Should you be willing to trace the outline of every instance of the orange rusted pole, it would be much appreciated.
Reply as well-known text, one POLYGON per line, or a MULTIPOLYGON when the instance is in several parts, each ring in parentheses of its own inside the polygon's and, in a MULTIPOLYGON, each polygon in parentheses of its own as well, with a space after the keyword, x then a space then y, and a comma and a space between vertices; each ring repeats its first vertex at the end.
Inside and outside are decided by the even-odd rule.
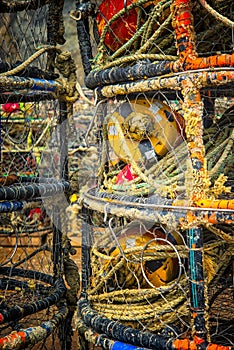
POLYGON ((178 50, 179 59, 177 62, 177 66, 182 66, 184 61, 188 58, 190 59, 197 59, 197 54, 195 44, 195 33, 193 25, 193 18, 191 13, 190 0, 174 0, 171 6, 172 18, 172 24, 174 28, 176 42, 177 52, 178 50))
POLYGON ((171 72, 177 72, 183 70, 193 70, 210 68, 225 67, 234 67, 234 54, 223 54, 206 57, 198 57, 196 49, 196 37, 193 25, 193 18, 190 7, 190 0, 175 0, 171 6, 171 10, 173 18, 172 22, 174 29, 175 33, 176 45, 179 58, 178 60, 169 64, 171 72))
POLYGON ((226 209, 230 210, 234 210, 234 200, 228 200, 222 199, 223 200, 206 199, 202 199, 204 200, 199 200, 196 202, 195 203, 196 206, 204 208, 209 208, 222 209, 226 210, 226 209))
MULTIPOLYGON (((191 80, 189 76, 185 76, 181 83, 182 93, 184 99, 182 107, 184 112, 185 130, 190 156, 185 176, 186 193, 191 206, 197 201, 205 198, 209 185, 205 160, 205 149, 203 141, 203 104, 200 93, 200 86, 191 80)), ((207 327, 205 319, 205 296, 204 283, 203 260, 203 235, 202 228, 194 223, 194 227, 190 227, 186 232, 186 238, 189 251, 188 257, 189 265, 189 272, 190 304, 191 316, 193 320, 194 336, 200 339, 205 345, 207 342, 207 327)), ((174 27, 176 43, 179 58, 175 64, 180 70, 184 70, 186 61, 193 61, 197 59, 197 54, 195 44, 195 34, 193 24, 193 18, 191 13, 190 0, 174 0, 172 7, 172 22, 174 27)), ((189 347, 193 345, 192 349, 196 349, 198 345, 191 342, 189 347)), ((187 216, 188 222, 191 213, 188 211, 187 216)))
MULTIPOLYGON (((234 200, 230 199, 200 199, 202 200, 195 201, 194 204, 195 207, 201 208, 209 210, 210 209, 220 209, 225 211, 226 210, 234 210, 234 200)), ((182 206, 186 207, 188 206, 188 202, 187 200, 179 199, 180 200, 175 199, 172 205, 175 206, 182 206)))
POLYGON ((183 66, 185 70, 192 70, 212 68, 225 67, 234 67, 234 54, 219 54, 221 55, 217 55, 206 57, 199 57, 193 60, 189 59, 189 57, 186 59, 183 66))
POLYGON ((191 205, 195 201, 205 198, 209 185, 206 166, 205 161, 205 148, 203 142, 203 122, 202 118, 203 114, 203 102, 202 102, 199 89, 196 87, 190 79, 185 79, 182 83, 182 93, 184 97, 184 101, 182 107, 184 112, 185 128, 185 132, 187 140, 189 150, 190 154, 190 164, 188 163, 186 174, 186 184, 185 182, 188 197, 191 201, 191 205))
MULTIPOLYGON (((185 128, 185 132, 190 153, 191 164, 189 164, 187 171, 187 183, 190 183, 187 187, 187 194, 192 203, 196 200, 202 199, 206 197, 207 190, 209 186, 205 161, 205 150, 203 142, 203 122, 202 118, 203 114, 203 105, 200 94, 200 86, 196 86, 190 78, 185 78, 181 83, 182 89, 182 93, 184 97, 184 102, 182 107, 184 112, 185 128)), ((195 45, 195 34, 193 26, 193 18, 191 12, 191 7, 190 0, 174 0, 171 7, 172 11, 172 21, 175 32, 176 45, 178 50, 179 58, 176 65, 182 66, 187 59, 190 61, 196 60, 197 56, 195 45)))

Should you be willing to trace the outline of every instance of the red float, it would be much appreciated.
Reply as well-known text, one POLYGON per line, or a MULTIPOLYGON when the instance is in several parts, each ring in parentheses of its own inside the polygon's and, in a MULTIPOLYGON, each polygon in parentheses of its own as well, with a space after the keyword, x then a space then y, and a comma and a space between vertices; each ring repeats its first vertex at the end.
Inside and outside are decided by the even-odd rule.
MULTIPOLYGON (((137 9, 133 9, 128 12, 126 12, 111 24, 110 28, 107 33, 105 37, 104 43, 110 50, 115 51, 119 48, 125 43, 133 36, 136 31, 137 21, 137 9)), ((116 0, 109 1, 103 0, 99 8, 99 11, 96 18, 99 35, 101 36, 104 28, 106 24, 110 21, 112 17, 120 11, 124 9, 124 1, 116 0)), ((126 0, 126 6, 129 6, 137 0, 126 0)))

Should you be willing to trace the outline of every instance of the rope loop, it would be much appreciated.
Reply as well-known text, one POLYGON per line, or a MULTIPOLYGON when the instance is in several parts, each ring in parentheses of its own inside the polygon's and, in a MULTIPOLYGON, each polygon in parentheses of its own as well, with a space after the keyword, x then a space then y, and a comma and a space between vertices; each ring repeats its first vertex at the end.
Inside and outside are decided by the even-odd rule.
POLYGON ((89 17, 89 16, 93 16, 94 14, 95 5, 89 2, 85 2, 87 3, 82 3, 77 5, 77 9, 73 11, 70 12, 70 16, 73 20, 78 21, 82 20, 89 17))

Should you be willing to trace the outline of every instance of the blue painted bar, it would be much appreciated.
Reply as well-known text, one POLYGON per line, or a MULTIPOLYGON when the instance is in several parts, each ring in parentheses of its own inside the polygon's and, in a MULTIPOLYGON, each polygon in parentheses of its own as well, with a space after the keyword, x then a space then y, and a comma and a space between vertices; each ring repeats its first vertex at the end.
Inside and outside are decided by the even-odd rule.
POLYGON ((55 92, 57 88, 62 88, 62 85, 59 83, 55 81, 51 80, 47 80, 34 78, 29 78, 33 80, 32 90, 43 91, 48 91, 55 92))
POLYGON ((0 205, 0 213, 4 213, 16 211, 21 210, 23 209, 24 203, 21 201, 13 201, 9 202, 1 202, 0 205))
POLYGON ((187 230, 187 241, 189 249, 189 273, 190 295, 190 305, 192 312, 192 316, 194 320, 194 326, 196 334, 199 338, 206 340, 207 334, 205 314, 205 299, 204 284, 203 261, 203 232, 201 227, 195 227, 187 230))
POLYGON ((64 88, 62 84, 54 80, 49 80, 34 78, 30 78, 14 76, 0 76, 0 87, 7 91, 10 89, 11 90, 25 90, 25 89, 33 91, 56 92, 54 91, 60 90, 64 90, 64 88))
POLYGON ((127 344, 122 342, 116 341, 113 345, 110 350, 151 350, 149 349, 143 348, 134 346, 134 345, 127 344))

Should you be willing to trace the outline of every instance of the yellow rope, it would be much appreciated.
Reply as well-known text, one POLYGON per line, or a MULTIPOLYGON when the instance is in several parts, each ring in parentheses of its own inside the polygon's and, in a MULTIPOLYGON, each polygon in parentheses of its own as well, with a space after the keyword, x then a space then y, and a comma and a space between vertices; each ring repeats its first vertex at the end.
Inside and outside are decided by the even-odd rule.
POLYGON ((221 156, 215 165, 209 172, 209 176, 212 177, 219 169, 227 157, 230 152, 231 152, 233 148, 234 138, 234 129, 233 129, 230 136, 229 137, 227 141, 227 145, 225 147, 221 156))
MULTIPOLYGON (((147 50, 152 44, 159 36, 164 28, 170 23, 172 18, 171 13, 166 19, 154 33, 147 41, 136 53, 136 54, 141 53, 147 51, 147 50)), ((164 59, 165 61, 165 58, 164 59)))
POLYGON ((199 0, 200 4, 213 16, 218 20, 222 22, 225 25, 232 28, 233 30, 234 26, 234 21, 229 20, 228 18, 222 15, 214 9, 204 0, 199 0))
POLYGON ((0 72, 0 76, 10 76, 15 75, 22 71, 23 70, 44 53, 50 50, 54 50, 58 49, 54 46, 45 46, 43 47, 38 49, 38 51, 36 52, 27 59, 24 62, 13 69, 9 71, 1 73, 0 72))
POLYGON ((128 56, 124 56, 118 59, 116 59, 113 61, 109 62, 104 65, 100 67, 98 67, 98 70, 101 70, 108 69, 112 67, 116 67, 116 66, 128 63, 135 62, 141 60, 150 59, 148 60, 156 61, 153 63, 157 63, 157 61, 168 60, 174 61, 178 58, 177 57, 172 55, 156 54, 146 54, 136 53, 128 56))

